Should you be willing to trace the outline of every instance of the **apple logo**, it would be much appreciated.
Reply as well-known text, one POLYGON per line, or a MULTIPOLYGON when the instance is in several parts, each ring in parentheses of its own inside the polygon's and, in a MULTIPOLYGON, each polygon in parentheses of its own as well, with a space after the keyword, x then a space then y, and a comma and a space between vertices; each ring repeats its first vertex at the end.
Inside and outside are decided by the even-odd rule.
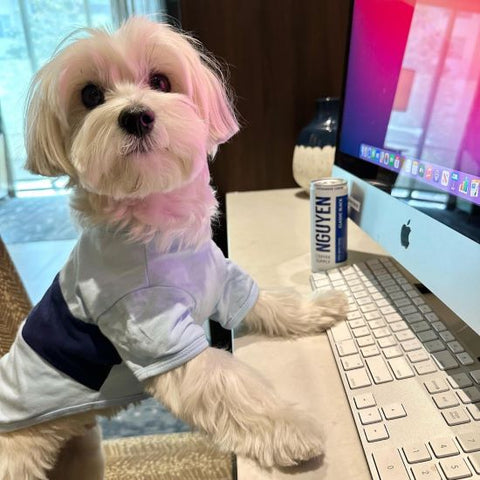
POLYGON ((403 224, 401 230, 401 244, 406 250, 409 246, 409 236, 411 232, 411 228, 409 227, 410 221, 411 220, 408 220, 407 224, 403 224))

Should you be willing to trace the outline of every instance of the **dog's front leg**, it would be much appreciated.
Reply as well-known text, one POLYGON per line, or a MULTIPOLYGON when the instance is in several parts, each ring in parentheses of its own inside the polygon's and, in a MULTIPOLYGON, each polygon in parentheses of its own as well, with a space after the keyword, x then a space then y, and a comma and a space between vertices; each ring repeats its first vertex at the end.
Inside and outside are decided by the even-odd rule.
POLYGON ((257 459, 259 463, 265 466, 289 466, 322 454, 322 443, 320 434, 314 420, 299 412, 277 397, 275 393, 255 371, 235 358, 227 352, 212 348, 208 348, 186 364, 171 371, 146 381, 146 390, 170 409, 172 413, 191 425, 207 433, 222 450, 257 459))
POLYGON ((289 289, 274 291, 261 291, 254 307, 247 315, 243 322, 243 326, 248 330, 270 336, 277 336, 290 337, 310 335, 318 333, 333 325, 337 321, 345 317, 347 310, 347 300, 343 292, 332 290, 324 292, 316 292, 308 296, 303 296, 289 289))
POLYGON ((48 473, 48 480, 102 480, 104 477, 104 459, 101 444, 101 431, 99 425, 92 425, 84 435, 74 437, 69 440, 62 448, 55 463, 55 467, 48 473))

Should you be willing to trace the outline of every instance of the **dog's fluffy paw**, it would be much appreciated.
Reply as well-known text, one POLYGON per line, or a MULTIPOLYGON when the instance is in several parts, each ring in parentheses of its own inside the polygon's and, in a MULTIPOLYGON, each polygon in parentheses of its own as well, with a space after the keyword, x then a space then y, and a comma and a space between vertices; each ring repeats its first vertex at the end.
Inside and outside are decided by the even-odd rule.
POLYGON ((348 299, 344 292, 337 290, 316 290, 311 296, 310 301, 312 310, 317 312, 318 316, 321 318, 322 324, 327 323, 331 323, 325 326, 330 326, 339 320, 344 320, 348 311, 348 299))
POLYGON ((346 296, 342 291, 334 290, 318 291, 313 293, 307 297, 303 297, 299 308, 296 313, 295 318, 292 322, 292 325, 297 325, 298 329, 298 334, 316 334, 330 327, 338 321, 345 319, 348 308, 348 300, 346 296))
POLYGON ((293 466, 316 457, 323 455, 323 445, 322 434, 314 419, 301 412, 289 409, 283 412, 276 417, 270 419, 269 423, 261 422, 252 425, 252 430, 246 433, 244 444, 238 449, 237 453, 256 459, 264 467, 270 467, 274 466, 283 467, 293 466))

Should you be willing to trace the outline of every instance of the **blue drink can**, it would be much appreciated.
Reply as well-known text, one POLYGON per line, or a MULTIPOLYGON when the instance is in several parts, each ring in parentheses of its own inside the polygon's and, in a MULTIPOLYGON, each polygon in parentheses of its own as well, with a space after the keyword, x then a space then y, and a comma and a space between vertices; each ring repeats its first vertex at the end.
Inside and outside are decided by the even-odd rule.
POLYGON ((310 185, 311 219, 311 264, 312 272, 333 268, 346 261, 347 257, 347 224, 348 202, 348 188, 346 180, 338 178, 326 178, 312 181, 310 185))

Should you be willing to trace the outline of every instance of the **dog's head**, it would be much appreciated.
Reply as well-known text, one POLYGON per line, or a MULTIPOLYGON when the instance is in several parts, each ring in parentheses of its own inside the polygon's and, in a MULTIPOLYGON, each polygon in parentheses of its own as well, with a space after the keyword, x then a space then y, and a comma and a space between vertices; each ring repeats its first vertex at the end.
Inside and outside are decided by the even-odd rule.
POLYGON ((201 52, 193 40, 164 24, 153 23, 143 18, 133 18, 112 34, 102 30, 87 30, 88 35, 75 41, 60 51, 38 73, 33 82, 28 105, 26 125, 27 168, 32 172, 48 176, 68 175, 72 183, 87 191, 117 199, 143 198, 153 193, 172 191, 190 182, 206 165, 207 155, 215 152, 218 145, 226 141, 238 131, 238 125, 220 73, 214 62, 201 52))

